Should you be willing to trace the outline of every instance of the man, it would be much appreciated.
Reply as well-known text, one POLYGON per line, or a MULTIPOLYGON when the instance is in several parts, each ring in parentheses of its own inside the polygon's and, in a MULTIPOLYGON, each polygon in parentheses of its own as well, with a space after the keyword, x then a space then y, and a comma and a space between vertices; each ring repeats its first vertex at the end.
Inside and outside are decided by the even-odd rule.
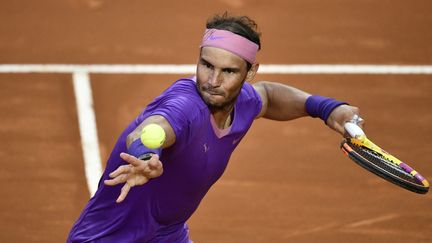
POLYGON ((97 191, 84 210, 71 231, 67 242, 190 242, 186 222, 197 208, 205 194, 224 172, 230 156, 255 119, 262 117, 270 119, 286 121, 309 115, 323 119, 328 126, 344 135, 344 123, 358 113, 358 109, 333 99, 319 96, 312 96, 305 92, 279 83, 265 82, 249 83, 254 78, 259 66, 255 59, 257 53, 260 48, 260 39, 254 22, 247 17, 233 17, 226 15, 216 16, 207 22, 207 29, 200 47, 199 59, 195 77, 178 80, 153 101, 146 108, 125 130, 120 137, 109 159, 97 191), (159 124, 166 131, 166 139, 161 149, 154 150, 146 148, 139 139, 142 128, 149 123, 159 124), (149 160, 141 159, 151 155, 149 160))

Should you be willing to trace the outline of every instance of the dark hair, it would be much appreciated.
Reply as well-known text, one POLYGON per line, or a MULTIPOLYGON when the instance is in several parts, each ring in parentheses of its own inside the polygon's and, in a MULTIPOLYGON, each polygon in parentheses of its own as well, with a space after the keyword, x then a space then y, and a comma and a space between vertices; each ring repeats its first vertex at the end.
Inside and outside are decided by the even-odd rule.
MULTIPOLYGON (((260 35, 262 34, 257 31, 258 27, 255 21, 250 18, 246 16, 231 16, 226 12, 221 15, 217 14, 207 21, 206 26, 207 29, 213 29, 226 30, 232 32, 236 34, 244 37, 258 45, 258 50, 260 50, 261 48, 260 35)), ((248 69, 250 69, 251 65, 248 61, 248 69)))

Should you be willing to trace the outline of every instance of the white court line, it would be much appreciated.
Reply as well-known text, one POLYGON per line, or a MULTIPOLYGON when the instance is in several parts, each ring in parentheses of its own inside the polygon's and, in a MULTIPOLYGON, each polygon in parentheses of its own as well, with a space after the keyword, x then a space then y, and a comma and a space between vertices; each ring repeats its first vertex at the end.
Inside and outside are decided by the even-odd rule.
POLYGON ((389 214, 385 215, 373 218, 362 220, 355 222, 349 224, 344 227, 350 228, 354 228, 363 226, 367 226, 378 223, 395 219, 396 218, 400 217, 400 215, 396 214, 389 214))
MULTIPOLYGON (((94 196, 102 170, 102 166, 100 156, 95 116, 93 108, 92 94, 89 74, 94 73, 117 74, 193 74, 196 68, 196 64, 186 64, 182 65, 170 64, 139 64, 135 65, 125 64, 94 64, 86 65, 64 64, 0 64, 0 73, 69 73, 73 74, 73 81, 78 113, 80 132, 87 182, 90 194, 94 196)), ((308 65, 295 64, 291 65, 275 64, 262 64, 259 69, 259 73, 264 74, 414 74, 418 75, 425 74, 432 74, 432 65, 330 65, 322 65, 318 64, 308 65)))
POLYGON ((91 88, 89 74, 85 72, 73 72, 73 83, 76 100, 79 124, 80 132, 85 168, 85 172, 88 188, 91 196, 93 196, 97 189, 99 179, 102 173, 99 145, 96 124, 95 115, 93 107, 92 93, 91 88))
MULTIPOLYGON (((97 64, 85 65, 63 64, 0 64, 0 73, 66 73, 83 72, 88 73, 125 74, 125 73, 134 74, 191 74, 195 72, 196 64, 191 64, 178 65, 174 64, 144 64, 140 65, 118 64, 97 64)), ((259 70, 259 74, 418 74, 432 74, 432 65, 374 65, 370 64, 364 65, 322 65, 318 64, 308 65, 295 64, 291 65, 275 64, 261 64, 259 70)))

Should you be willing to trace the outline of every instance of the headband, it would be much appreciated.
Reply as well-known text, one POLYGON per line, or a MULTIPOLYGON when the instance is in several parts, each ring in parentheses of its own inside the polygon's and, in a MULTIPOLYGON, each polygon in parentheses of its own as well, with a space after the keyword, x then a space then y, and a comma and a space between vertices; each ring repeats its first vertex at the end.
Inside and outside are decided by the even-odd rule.
POLYGON ((232 32, 226 30, 212 29, 206 29, 202 42, 200 47, 204 47, 208 46, 213 47, 220 48, 228 51, 239 56, 247 61, 252 64, 255 62, 257 51, 258 53, 259 46, 255 43, 242 36, 236 34, 232 32))

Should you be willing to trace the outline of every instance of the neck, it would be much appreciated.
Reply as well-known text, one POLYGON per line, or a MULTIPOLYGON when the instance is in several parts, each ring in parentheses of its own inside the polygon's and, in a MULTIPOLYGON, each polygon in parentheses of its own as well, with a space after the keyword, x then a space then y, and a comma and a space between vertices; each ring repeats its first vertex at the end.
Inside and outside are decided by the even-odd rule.
POLYGON ((218 128, 222 129, 226 128, 230 126, 232 122, 232 115, 234 106, 232 105, 228 106, 230 107, 225 107, 221 109, 210 109, 211 114, 213 117, 215 121, 218 128))

